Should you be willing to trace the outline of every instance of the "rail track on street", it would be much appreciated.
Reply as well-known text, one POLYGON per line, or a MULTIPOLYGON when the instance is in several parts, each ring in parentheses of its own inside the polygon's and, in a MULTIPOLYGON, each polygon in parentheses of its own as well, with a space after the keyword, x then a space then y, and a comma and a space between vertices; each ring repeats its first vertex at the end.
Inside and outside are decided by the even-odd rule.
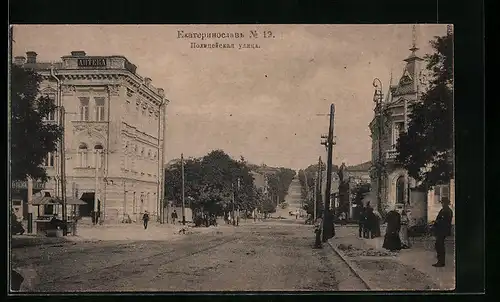
MULTIPOLYGON (((51 291, 50 289, 57 289, 61 283, 62 284, 73 283, 73 284, 84 283, 83 281, 97 281, 102 279, 103 282, 112 281, 132 275, 140 273, 144 271, 144 267, 151 265, 150 260, 158 258, 165 258, 165 261, 160 262, 163 265, 179 261, 224 245, 240 239, 239 237, 234 237, 227 239, 223 239, 217 238, 206 242, 207 246, 172 257, 174 258, 167 259, 167 257, 172 255, 176 251, 182 250, 182 246, 175 249, 169 248, 167 250, 142 257, 138 254, 139 258, 133 259, 129 258, 114 264, 105 266, 98 267, 85 271, 59 277, 49 281, 39 284, 39 289, 33 289, 37 292, 51 291)), ((65 291, 63 289, 56 291, 65 291)))

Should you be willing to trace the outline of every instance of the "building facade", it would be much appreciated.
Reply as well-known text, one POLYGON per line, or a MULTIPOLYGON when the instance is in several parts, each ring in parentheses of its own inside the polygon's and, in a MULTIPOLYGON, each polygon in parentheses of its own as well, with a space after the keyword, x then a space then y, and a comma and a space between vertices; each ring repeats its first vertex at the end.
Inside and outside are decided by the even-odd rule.
POLYGON ((40 94, 52 97, 59 109, 45 118, 46 122, 63 124, 64 130, 64 147, 59 146, 58 151, 47 155, 44 165, 50 178, 41 193, 53 196, 62 196, 61 176, 64 172, 66 179, 66 196, 81 199, 87 204, 80 207, 80 215, 86 217, 95 208, 99 210, 102 220, 122 220, 126 215, 138 217, 147 210, 153 218, 160 213, 162 186, 166 108, 169 101, 165 98, 164 90, 153 86, 150 78, 140 76, 136 71, 137 67, 122 56, 88 56, 84 51, 75 51, 67 56, 63 56, 61 62, 53 63, 36 62, 36 52, 27 52, 27 57, 16 57, 14 63, 27 68, 34 68, 42 77, 43 81, 40 86, 40 94), (64 150, 64 159, 61 160, 61 150, 64 150), (65 167, 63 172, 62 167, 63 160, 65 167), (98 201, 95 207, 94 198, 98 201))
POLYGON ((377 204, 377 187, 381 185, 381 199, 384 211, 394 208, 400 209, 404 207, 409 210, 412 223, 417 224, 424 224, 434 220, 441 206, 440 201, 442 197, 449 197, 453 208, 454 202, 454 183, 453 179, 448 183, 440 184, 428 192, 420 192, 415 189, 416 182, 413 178, 409 177, 407 172, 395 159, 397 155, 396 146, 399 136, 406 131, 409 123, 409 116, 411 112, 411 105, 420 101, 422 91, 421 82, 421 72, 423 67, 423 59, 417 55, 418 48, 413 44, 409 57, 404 60, 406 64, 397 83, 393 85, 391 76, 391 82, 385 98, 381 103, 381 109, 376 106, 374 118, 369 126, 372 138, 372 162, 377 163, 380 157, 385 170, 381 175, 379 184, 379 174, 374 167, 370 172, 373 204, 377 204), (379 138, 378 120, 381 117, 388 120, 381 123, 383 130, 379 138), (381 148, 379 151, 379 139, 381 148), (379 111, 383 113, 379 115, 379 111))

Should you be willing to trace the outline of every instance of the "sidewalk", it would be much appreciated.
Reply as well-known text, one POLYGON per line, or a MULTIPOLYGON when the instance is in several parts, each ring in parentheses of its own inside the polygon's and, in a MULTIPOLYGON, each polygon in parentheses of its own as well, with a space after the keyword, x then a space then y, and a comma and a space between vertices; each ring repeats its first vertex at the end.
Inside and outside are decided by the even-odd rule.
POLYGON ((134 223, 129 224, 119 223, 114 224, 107 224, 94 226, 92 225, 85 225, 77 227, 77 236, 68 236, 68 239, 73 241, 86 240, 112 241, 129 240, 137 241, 160 240, 173 240, 183 238, 187 235, 194 234, 207 234, 220 232, 221 227, 202 227, 196 228, 187 224, 184 226, 181 224, 167 224, 151 223, 146 230, 142 224, 134 223))
POLYGON ((11 242, 11 249, 19 248, 35 246, 44 245, 55 244, 59 244, 64 243, 70 241, 65 237, 50 237, 31 235, 13 235, 11 242))
POLYGON ((350 265, 354 272, 362 278, 372 290, 454 290, 455 284, 454 241, 448 241, 446 245, 447 259, 447 266, 443 268, 436 268, 431 265, 436 262, 436 256, 432 244, 425 244, 421 241, 416 240, 413 246, 409 249, 405 249, 395 253, 382 249, 383 237, 372 239, 362 239, 358 237, 358 228, 351 226, 344 227, 336 226, 336 237, 328 241, 329 245, 350 265))
POLYGON ((108 224, 101 225, 83 224, 77 226, 77 235, 68 234, 68 236, 62 237, 49 237, 38 235, 17 235, 12 237, 11 248, 19 248, 44 245, 70 243, 74 242, 103 241, 145 241, 168 240, 175 240, 183 238, 191 234, 219 234, 223 231, 225 234, 233 232, 235 228, 231 226, 205 227, 194 228, 187 224, 184 226, 180 224, 167 224, 151 223, 146 230, 142 224, 136 223, 127 224, 121 223, 108 224))

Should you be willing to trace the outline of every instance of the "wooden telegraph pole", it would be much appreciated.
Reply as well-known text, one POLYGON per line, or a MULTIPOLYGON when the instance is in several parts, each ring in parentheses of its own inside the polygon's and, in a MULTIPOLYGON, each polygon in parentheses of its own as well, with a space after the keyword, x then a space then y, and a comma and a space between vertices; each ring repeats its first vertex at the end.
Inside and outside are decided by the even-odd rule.
POLYGON ((325 194, 325 198, 323 226, 323 237, 322 239, 324 243, 329 239, 335 236, 335 230, 333 222, 333 218, 335 214, 335 203, 330 211, 330 200, 331 188, 333 147, 334 143, 333 133, 334 131, 334 118, 335 108, 334 104, 331 104, 330 109, 330 120, 328 136, 326 137, 327 141, 321 143, 327 147, 327 153, 328 157, 327 162, 327 178, 325 194))
POLYGON ((184 167, 184 163, 183 154, 181 154, 181 160, 182 186, 182 222, 184 226, 186 222, 185 215, 185 184, 184 167))

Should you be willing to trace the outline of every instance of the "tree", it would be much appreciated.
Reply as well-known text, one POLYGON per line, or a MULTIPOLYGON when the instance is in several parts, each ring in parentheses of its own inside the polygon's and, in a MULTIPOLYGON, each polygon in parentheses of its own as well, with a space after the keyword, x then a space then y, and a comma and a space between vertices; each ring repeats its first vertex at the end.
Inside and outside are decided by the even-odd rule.
POLYGON ((269 192, 272 197, 274 202, 276 202, 280 203, 284 201, 285 197, 288 193, 289 187, 296 173, 294 170, 287 168, 279 167, 275 173, 268 176, 268 182, 269 192))
MULTIPOLYGON (((192 158, 184 159, 185 185, 185 197, 191 197, 193 202, 192 207, 196 209, 196 203, 199 199, 201 193, 200 186, 202 178, 201 171, 201 164, 200 159, 192 158)), ((175 201, 176 206, 180 206, 182 201, 182 173, 181 175, 182 168, 180 159, 171 166, 165 170, 165 189, 167 200, 171 200, 175 201)))
POLYGON ((265 198, 262 204, 262 210, 261 210, 266 216, 266 218, 269 213, 273 213, 276 212, 276 205, 273 201, 268 198, 265 198))
MULTIPOLYGON (((259 197, 254 186, 253 179, 243 157, 238 161, 234 160, 222 150, 214 150, 201 158, 189 159, 185 160, 184 164, 185 178, 185 196, 192 196, 192 209, 198 209, 220 214, 224 211, 232 210, 233 193, 234 193, 235 207, 245 211, 254 209, 259 203, 259 197)), ((167 196, 170 200, 175 200, 178 204, 182 199, 182 186, 181 163, 178 161, 166 170, 165 181, 167 196)))
POLYGON ((453 33, 449 32, 446 36, 436 37, 430 43, 436 52, 425 57, 427 64, 426 68, 430 78, 427 89, 423 94, 420 102, 413 105, 409 123, 408 132, 401 135, 397 143, 398 154, 396 160, 402 164, 412 178, 416 179, 421 188, 429 189, 441 182, 448 182, 452 175, 453 170, 452 163, 450 159, 453 146, 453 33))
POLYGON ((58 124, 44 122, 43 118, 55 112, 56 106, 51 98, 40 95, 39 86, 42 78, 33 70, 25 69, 13 64, 11 68, 11 172, 12 180, 25 180, 29 177, 35 180, 47 181, 48 177, 46 171, 42 166, 49 152, 54 152, 58 142, 63 133, 62 128, 58 124))

